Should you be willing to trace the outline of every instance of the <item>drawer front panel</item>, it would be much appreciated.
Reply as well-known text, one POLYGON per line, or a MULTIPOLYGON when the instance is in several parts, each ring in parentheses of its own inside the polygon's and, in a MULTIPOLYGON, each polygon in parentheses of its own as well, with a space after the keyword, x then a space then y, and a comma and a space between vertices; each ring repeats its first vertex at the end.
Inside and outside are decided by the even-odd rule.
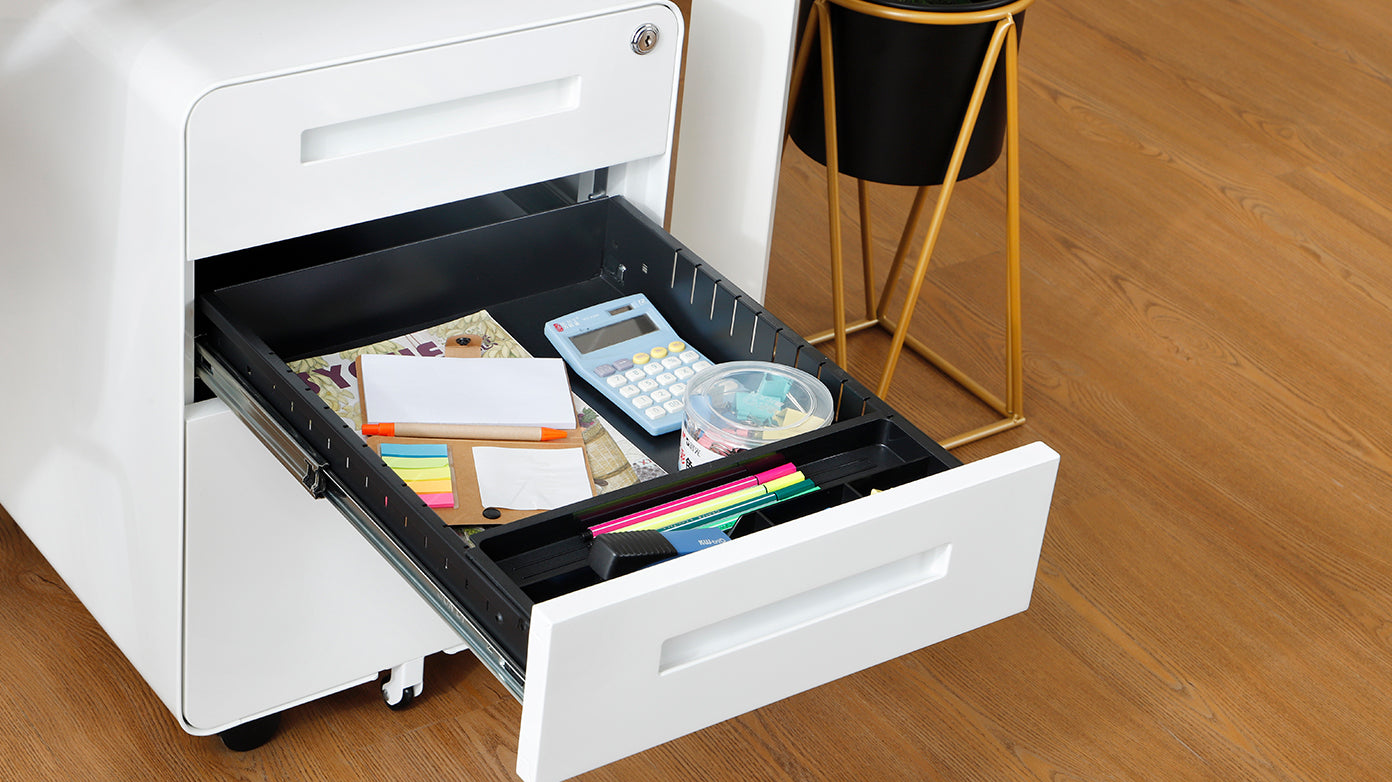
POLYGON ((661 565, 536 605, 533 610, 518 771, 529 782, 563 779, 1021 611, 1028 607, 1059 457, 1038 443, 931 476, 661 565))
POLYGON ((680 21, 667 5, 651 5, 623 12, 221 87, 209 92, 195 105, 188 123, 188 257, 200 258, 535 182, 666 154, 675 104, 675 84, 681 36, 680 21), (645 55, 636 54, 629 41, 644 22, 659 26, 659 46, 645 55))

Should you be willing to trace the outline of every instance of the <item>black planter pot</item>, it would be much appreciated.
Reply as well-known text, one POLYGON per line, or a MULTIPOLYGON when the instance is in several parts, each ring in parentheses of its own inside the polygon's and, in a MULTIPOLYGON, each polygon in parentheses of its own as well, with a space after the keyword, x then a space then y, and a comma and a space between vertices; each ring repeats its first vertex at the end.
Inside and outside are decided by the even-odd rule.
MULTIPOLYGON (((864 180, 889 184, 920 186, 942 184, 996 23, 945 26, 907 23, 860 14, 831 3, 829 7, 835 74, 837 147, 840 172, 864 180)), ((1001 153, 1006 126, 1005 66, 1003 52, 996 64, 958 179, 966 179, 991 168, 1001 153)), ((820 43, 814 42, 789 127, 796 145, 816 161, 826 164, 820 43)), ((949 13, 992 9, 1010 4, 1014 0, 983 0, 968 4, 919 5, 891 0, 874 0, 876 4, 906 9, 949 13)), ((1014 19, 1022 31, 1023 13, 1014 19)))

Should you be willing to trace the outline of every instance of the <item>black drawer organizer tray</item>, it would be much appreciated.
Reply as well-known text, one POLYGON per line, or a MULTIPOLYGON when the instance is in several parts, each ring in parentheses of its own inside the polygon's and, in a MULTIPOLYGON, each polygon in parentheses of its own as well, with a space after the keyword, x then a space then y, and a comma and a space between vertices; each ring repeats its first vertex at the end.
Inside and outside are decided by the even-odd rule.
POLYGON ((620 197, 605 197, 205 291, 198 298, 198 344, 231 369, 278 421, 312 447, 336 479, 456 605, 493 639, 517 671, 525 671, 530 611, 533 603, 595 583, 586 563, 586 527, 790 460, 818 474, 823 489, 743 519, 735 534, 747 533, 961 464, 798 336, 620 197), (446 525, 384 465, 374 452, 288 369, 286 361, 367 344, 485 309, 534 356, 555 356, 539 325, 567 312, 639 291, 649 297, 678 332, 714 361, 767 360, 795 366, 819 378, 832 392, 837 414, 829 427, 680 472, 675 469, 679 434, 650 437, 586 384, 573 376, 572 388, 621 433, 669 471, 669 475, 466 537, 446 525))

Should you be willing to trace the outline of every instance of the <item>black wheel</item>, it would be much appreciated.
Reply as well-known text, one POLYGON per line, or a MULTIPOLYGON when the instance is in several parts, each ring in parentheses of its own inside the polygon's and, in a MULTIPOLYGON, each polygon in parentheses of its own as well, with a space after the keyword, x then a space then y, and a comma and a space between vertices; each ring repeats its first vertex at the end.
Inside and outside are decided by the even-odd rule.
POLYGON ((280 713, 262 717, 226 730, 218 734, 227 749, 237 752, 246 752, 257 748, 269 742, 277 732, 280 720, 280 713))
POLYGON ((404 688, 401 699, 397 703, 393 704, 388 701, 387 706, 394 711, 400 711, 406 709, 412 704, 415 697, 415 686, 404 688))

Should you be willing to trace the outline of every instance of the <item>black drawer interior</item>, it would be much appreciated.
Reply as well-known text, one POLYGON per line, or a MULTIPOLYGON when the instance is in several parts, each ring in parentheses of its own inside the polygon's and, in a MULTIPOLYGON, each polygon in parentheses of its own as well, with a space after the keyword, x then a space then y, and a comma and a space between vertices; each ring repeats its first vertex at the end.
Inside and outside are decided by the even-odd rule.
POLYGON ((241 268, 254 277, 199 291, 197 341, 235 371, 268 409, 316 450, 340 484, 375 515, 377 523, 501 648, 518 670, 525 670, 527 635, 532 604, 596 582, 586 563, 587 526, 761 470, 778 460, 822 465, 822 490, 745 518, 732 533, 741 535, 955 466, 960 463, 784 325, 621 198, 609 197, 519 216, 357 254, 339 246, 336 258, 307 260, 281 246, 214 259, 196 271, 200 278, 236 280, 241 268), (386 468, 377 455, 286 366, 287 361, 374 342, 485 309, 534 356, 555 356, 540 324, 580 308, 632 293, 645 293, 679 332, 714 361, 761 360, 793 365, 819 378, 832 393, 837 415, 829 427, 677 473, 678 433, 650 437, 584 382, 572 376, 573 389, 617 430, 669 471, 669 475, 466 537, 447 526, 386 468))

